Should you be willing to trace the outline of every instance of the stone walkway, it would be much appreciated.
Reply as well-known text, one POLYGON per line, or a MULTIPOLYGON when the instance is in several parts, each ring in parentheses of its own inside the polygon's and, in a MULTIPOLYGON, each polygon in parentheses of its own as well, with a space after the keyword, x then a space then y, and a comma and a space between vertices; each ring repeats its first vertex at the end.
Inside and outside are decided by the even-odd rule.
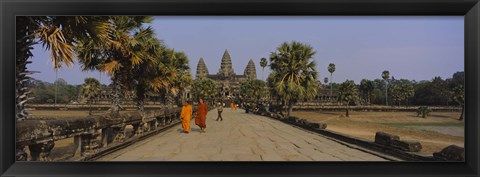
POLYGON ((215 121, 217 114, 216 110, 210 111, 207 116, 207 126, 206 133, 200 133, 199 128, 194 124, 194 120, 191 121, 192 131, 188 134, 181 133, 181 125, 178 125, 157 135, 106 156, 98 161, 385 161, 385 159, 353 145, 345 145, 329 139, 321 135, 312 133, 272 119, 252 114, 247 114, 242 110, 233 111, 229 109, 224 109, 223 115, 224 121, 215 121))

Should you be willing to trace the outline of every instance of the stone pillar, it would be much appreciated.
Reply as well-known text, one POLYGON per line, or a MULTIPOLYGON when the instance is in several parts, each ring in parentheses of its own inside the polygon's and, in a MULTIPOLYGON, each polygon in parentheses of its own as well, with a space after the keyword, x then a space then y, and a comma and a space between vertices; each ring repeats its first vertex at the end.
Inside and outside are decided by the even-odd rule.
POLYGON ((101 137, 101 143, 102 147, 106 147, 113 142, 114 138, 113 129, 110 127, 106 128, 102 128, 101 133, 102 134, 101 137))
POLYGON ((93 133, 91 134, 87 134, 81 135, 80 139, 81 147, 81 155, 84 156, 95 153, 95 148, 96 150, 99 146, 99 145, 96 139, 99 135, 98 133, 93 133))
POLYGON ((29 148, 31 156, 31 161, 50 161, 49 155, 55 144, 54 141, 49 141, 46 143, 41 143, 37 144, 29 145, 29 148))
POLYGON ((123 127, 113 127, 112 130, 113 133, 112 133, 114 137, 114 142, 122 142, 124 141, 126 137, 125 132, 125 125, 121 126, 123 127))
POLYGON ((142 128, 143 130, 143 125, 139 124, 133 124, 132 127, 133 125, 134 136, 138 136, 142 135, 143 131, 142 128))

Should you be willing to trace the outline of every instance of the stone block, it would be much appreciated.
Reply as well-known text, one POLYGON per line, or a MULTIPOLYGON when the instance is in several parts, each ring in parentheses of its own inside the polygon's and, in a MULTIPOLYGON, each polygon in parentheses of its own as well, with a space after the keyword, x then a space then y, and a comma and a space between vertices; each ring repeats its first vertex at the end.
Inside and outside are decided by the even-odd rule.
POLYGON ((376 132, 375 139, 375 143, 387 146, 390 146, 393 140, 400 140, 399 136, 395 135, 393 135, 383 132, 376 132))

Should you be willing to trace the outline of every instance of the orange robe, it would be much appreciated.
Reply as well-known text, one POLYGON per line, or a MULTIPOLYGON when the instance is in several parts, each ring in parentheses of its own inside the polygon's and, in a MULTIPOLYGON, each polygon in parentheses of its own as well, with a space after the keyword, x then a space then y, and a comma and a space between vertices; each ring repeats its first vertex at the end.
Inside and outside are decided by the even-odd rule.
POLYGON ((206 117, 208 110, 207 105, 204 103, 199 103, 197 109, 197 111, 195 119, 195 124, 202 128, 206 128, 206 117))
POLYGON ((183 105, 182 108, 181 112, 180 117, 182 120, 182 127, 185 132, 189 132, 190 130, 190 123, 192 112, 192 106, 187 104, 185 105, 183 105))

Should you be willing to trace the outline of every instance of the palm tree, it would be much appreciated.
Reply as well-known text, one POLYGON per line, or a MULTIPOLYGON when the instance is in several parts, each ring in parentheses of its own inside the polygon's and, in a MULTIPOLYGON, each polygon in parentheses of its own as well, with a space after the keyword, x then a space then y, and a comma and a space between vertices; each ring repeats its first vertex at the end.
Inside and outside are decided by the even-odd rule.
POLYGON ((333 81, 332 76, 333 78, 333 72, 335 72, 335 64, 331 63, 330 63, 328 67, 328 71, 329 71, 331 75, 330 80, 331 84, 330 82, 331 88, 331 94, 330 96, 334 95, 333 94, 333 81))
POLYGON ((28 114, 24 108, 25 103, 32 98, 28 97, 29 92, 26 84, 30 78, 27 76, 33 73, 27 70, 27 64, 32 62, 27 60, 33 56, 31 51, 33 48, 32 46, 40 42, 44 48, 51 51, 51 59, 55 70, 64 64, 68 66, 72 66, 75 55, 74 51, 77 43, 83 41, 90 41, 99 43, 108 41, 110 31, 108 23, 108 17, 99 17, 91 16, 87 17, 77 16, 72 17, 68 16, 18 16, 16 19, 16 104, 16 120, 20 121, 28 118, 28 114))
POLYGON ((390 76, 389 77, 389 72, 390 71, 386 70, 382 72, 382 78, 384 79, 385 83, 385 96, 386 94, 385 98, 386 102, 385 100, 386 106, 388 106, 388 92, 387 94, 388 86, 388 80, 390 76))
POLYGON ((145 28, 140 28, 133 36, 134 39, 138 39, 138 44, 135 49, 142 57, 142 61, 139 65, 134 65, 132 69, 133 69, 134 80, 132 88, 134 88, 136 96, 135 98, 137 106, 137 110, 143 112, 144 110, 144 105, 145 95, 147 91, 152 88, 154 92, 158 92, 158 89, 163 87, 165 85, 162 83, 156 82, 155 77, 161 77, 156 73, 161 73, 161 71, 157 64, 162 61, 157 60, 161 57, 161 52, 164 51, 164 47, 162 43, 156 38, 152 28, 149 27, 145 28))
POLYGON ((311 46, 298 42, 294 41, 290 43, 284 42, 277 48, 277 52, 272 52, 270 56, 270 65, 272 72, 269 77, 271 79, 272 85, 276 92, 288 105, 288 116, 290 116, 292 111, 293 105, 295 103, 300 99, 311 98, 317 94, 317 82, 318 74, 315 63, 312 59, 316 52, 315 52, 311 46))
POLYGON ((95 98, 101 93, 100 82, 94 78, 85 78, 84 83, 85 84, 82 84, 80 92, 82 96, 86 98, 88 103, 89 103, 89 115, 92 115, 92 105, 94 98, 95 98))
POLYGON ((264 69, 267 65, 267 59, 265 58, 261 58, 260 65, 262 68, 262 81, 264 78, 264 69))
POLYGON ((337 94, 337 97, 338 101, 343 102, 346 106, 346 117, 349 117, 349 107, 350 103, 355 102, 358 98, 358 91, 355 84, 352 80, 347 80, 341 84, 337 94))
POLYGON ((148 30, 142 30, 141 26, 152 21, 152 17, 138 16, 112 16, 109 21, 113 27, 112 32, 110 35, 110 40, 108 45, 100 45, 93 43, 83 42, 81 54, 82 59, 80 60, 84 63, 84 67, 89 69, 96 68, 111 75, 112 83, 112 102, 111 113, 118 114, 120 107, 120 98, 122 94, 122 91, 133 90, 134 84, 133 74, 134 68, 146 61, 151 59, 151 57, 145 57, 146 53, 141 42, 146 36, 150 35, 148 30))
POLYGON ((190 73, 189 60, 187 55, 183 52, 177 52, 173 49, 166 49, 164 55, 164 62, 163 62, 168 69, 164 69, 164 71, 170 71, 164 75, 169 77, 169 87, 164 91, 168 97, 177 98, 177 102, 184 99, 184 95, 185 89, 188 86, 192 83, 192 78, 190 73))

